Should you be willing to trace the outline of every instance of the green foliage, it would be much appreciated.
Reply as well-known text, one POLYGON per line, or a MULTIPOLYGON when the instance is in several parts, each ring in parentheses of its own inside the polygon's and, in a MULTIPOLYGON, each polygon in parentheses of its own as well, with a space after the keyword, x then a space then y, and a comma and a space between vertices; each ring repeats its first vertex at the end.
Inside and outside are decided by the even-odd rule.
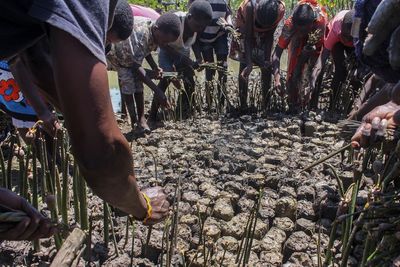
POLYGON ((152 8, 158 11, 162 11, 177 10, 183 10, 183 11, 187 9, 187 0, 128 0, 129 3, 134 4, 140 5, 152 8))
MULTIPOLYGON (((188 0, 128 0, 131 4, 135 4, 144 6, 152 8, 160 12, 163 12, 173 10, 180 10, 184 11, 187 10, 188 0)), ((328 13, 329 17, 333 17, 338 11, 345 9, 351 9, 353 2, 352 0, 318 0, 319 3, 326 8, 328 13)), ((235 14, 240 5, 243 0, 226 0, 234 13, 235 14)), ((286 7, 286 12, 289 13, 294 7, 298 2, 298 0, 284 0, 286 7)))

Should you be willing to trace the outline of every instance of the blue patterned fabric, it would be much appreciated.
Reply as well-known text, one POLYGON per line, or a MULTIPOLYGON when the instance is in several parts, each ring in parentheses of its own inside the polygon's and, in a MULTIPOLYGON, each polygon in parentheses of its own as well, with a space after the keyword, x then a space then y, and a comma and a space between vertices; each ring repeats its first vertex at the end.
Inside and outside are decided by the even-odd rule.
POLYGON ((34 110, 27 102, 25 98, 19 88, 12 74, 9 70, 9 67, 6 61, 0 61, 0 108, 5 112, 11 116, 17 119, 27 121, 36 121, 37 119, 36 114, 34 110))

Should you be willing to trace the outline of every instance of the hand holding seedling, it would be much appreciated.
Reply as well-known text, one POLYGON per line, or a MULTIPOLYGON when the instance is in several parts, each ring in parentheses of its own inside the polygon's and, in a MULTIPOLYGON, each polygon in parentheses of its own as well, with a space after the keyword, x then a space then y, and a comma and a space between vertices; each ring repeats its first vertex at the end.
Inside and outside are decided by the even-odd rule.
POLYGON ((30 205, 25 199, 6 189, 0 187, 0 205, 1 214, 8 218, 1 218, 7 220, 1 223, 4 224, 10 224, 10 228, 5 231, 0 231, 0 240, 32 240, 40 238, 47 238, 54 234, 56 230, 50 219, 46 218, 30 205), (11 218, 15 215, 18 215, 18 218, 11 218), (10 214, 10 216, 5 216, 6 214, 10 214))
POLYGON ((375 108, 370 112, 363 117, 362 123, 352 138, 352 146, 357 148, 361 146, 362 147, 366 147, 373 143, 376 138, 380 136, 384 136, 386 129, 394 129, 398 125, 400 125, 400 106, 392 101, 388 103, 375 108))
MULTIPOLYGON (((170 205, 167 199, 167 197, 162 188, 162 187, 157 186, 155 187, 147 188, 142 190, 141 192, 143 193, 149 198, 151 207, 151 212, 150 216, 146 215, 144 222, 145 225, 152 225, 159 222, 163 221, 167 216, 169 211, 169 207, 170 205)), ((149 208, 148 206, 148 210, 149 212, 149 208)))
POLYGON ((163 108, 170 109, 170 103, 168 102, 168 98, 166 96, 164 92, 157 87, 158 90, 155 91, 155 95, 160 104, 163 108))

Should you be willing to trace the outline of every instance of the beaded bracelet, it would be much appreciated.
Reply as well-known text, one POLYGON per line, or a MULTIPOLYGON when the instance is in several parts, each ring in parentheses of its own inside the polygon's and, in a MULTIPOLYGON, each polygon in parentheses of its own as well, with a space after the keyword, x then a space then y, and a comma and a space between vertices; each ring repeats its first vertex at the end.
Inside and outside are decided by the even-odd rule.
POLYGON ((151 218, 152 214, 152 208, 150 199, 146 194, 142 192, 142 194, 146 201, 147 207, 147 212, 146 216, 143 221, 143 223, 145 223, 151 218))

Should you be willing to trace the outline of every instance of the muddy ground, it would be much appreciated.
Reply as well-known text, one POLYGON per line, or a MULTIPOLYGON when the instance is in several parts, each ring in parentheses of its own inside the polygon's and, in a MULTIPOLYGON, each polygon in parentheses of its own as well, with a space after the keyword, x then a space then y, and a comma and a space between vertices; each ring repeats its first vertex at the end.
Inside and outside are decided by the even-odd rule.
MULTIPOLYGON (((166 122, 165 127, 154 130, 149 136, 137 138, 130 132, 131 128, 127 121, 120 120, 121 129, 132 142, 132 151, 135 161, 135 173, 141 186, 162 185, 172 201, 178 181, 178 177, 182 177, 182 199, 179 206, 180 221, 178 228, 178 250, 192 266, 204 266, 203 256, 194 257, 199 246, 198 212, 205 214, 204 235, 211 241, 214 252, 207 266, 220 266, 223 257, 223 266, 234 266, 238 247, 249 216, 260 188, 264 189, 249 262, 250 266, 318 266, 318 239, 322 250, 327 246, 329 232, 339 199, 336 182, 331 173, 322 166, 318 166, 308 172, 300 173, 303 168, 344 144, 339 138, 336 124, 327 122, 323 113, 318 114, 311 112, 297 116, 278 114, 262 117, 255 115, 244 115, 237 118, 204 116, 181 122, 166 122)), ((79 266, 87 264, 94 266, 129 266, 131 259, 132 238, 131 229, 126 239, 126 217, 114 217, 115 234, 119 252, 117 258, 112 241, 106 246, 103 241, 103 204, 99 198, 89 193, 89 214, 93 220, 92 251, 82 257, 79 266)), ((42 240, 42 251, 34 254, 29 242, 4 242, 0 244, 0 266, 48 266, 56 254, 53 240, 42 240)), ((136 222, 134 245, 134 266, 155 266, 160 260, 164 223, 153 226, 149 245, 143 255, 148 229, 136 222)), ((345 184, 351 181, 352 174, 341 161, 340 155, 327 161, 336 167, 345 184)), ((361 190, 358 202, 363 202, 363 191, 361 190)), ((174 258, 175 263, 182 260, 183 256, 174 258)), ((358 256, 354 255, 350 258, 354 262, 358 256)))

